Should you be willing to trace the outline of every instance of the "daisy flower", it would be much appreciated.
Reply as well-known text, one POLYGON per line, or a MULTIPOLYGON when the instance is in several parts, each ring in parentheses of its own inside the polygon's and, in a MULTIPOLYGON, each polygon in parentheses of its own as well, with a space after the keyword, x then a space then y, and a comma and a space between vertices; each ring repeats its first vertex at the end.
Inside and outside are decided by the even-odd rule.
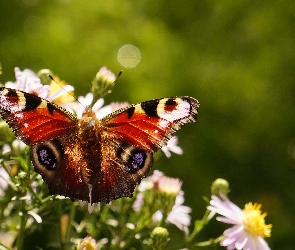
POLYGON ((226 247, 230 250, 232 249, 247 250, 270 250, 270 249, 264 238, 270 237, 272 225, 266 225, 264 218, 266 217, 266 213, 262 214, 260 209, 262 205, 258 204, 247 203, 243 210, 230 201, 226 196, 222 195, 222 199, 214 195, 212 195, 210 203, 209 210, 223 216, 217 216, 217 220, 229 224, 233 224, 232 227, 224 231, 225 238, 221 241, 221 245, 226 247))

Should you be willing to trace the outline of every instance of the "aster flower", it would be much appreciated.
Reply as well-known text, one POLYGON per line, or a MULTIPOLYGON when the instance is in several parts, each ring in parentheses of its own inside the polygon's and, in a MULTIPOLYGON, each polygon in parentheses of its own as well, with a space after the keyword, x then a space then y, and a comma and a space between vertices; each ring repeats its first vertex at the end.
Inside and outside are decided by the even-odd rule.
POLYGON ((232 249, 259 250, 268 250, 270 249, 268 245, 264 239, 266 237, 270 237, 272 225, 266 225, 264 218, 266 217, 266 213, 261 214, 261 204, 254 204, 250 203, 246 204, 244 209, 242 210, 228 199, 226 196, 222 195, 222 199, 218 198, 218 197, 214 195, 211 197, 210 206, 208 206, 209 211, 210 210, 223 216, 217 216, 217 220, 229 224, 233 224, 232 227, 224 231, 225 238, 221 241, 221 245, 227 247, 227 249, 232 249))
POLYGON ((178 144, 178 140, 177 136, 173 136, 167 143, 168 144, 160 149, 163 151, 167 158, 170 158, 171 156, 171 152, 175 153, 180 155, 184 153, 183 152, 182 148, 177 145, 178 144))

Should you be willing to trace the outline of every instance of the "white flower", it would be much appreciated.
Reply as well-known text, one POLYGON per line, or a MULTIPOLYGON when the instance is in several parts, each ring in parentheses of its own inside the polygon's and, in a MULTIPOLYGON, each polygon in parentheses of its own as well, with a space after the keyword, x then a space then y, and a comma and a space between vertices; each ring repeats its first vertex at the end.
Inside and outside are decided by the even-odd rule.
POLYGON ((211 198, 210 205, 208 208, 210 210, 221 215, 217 217, 217 220, 228 224, 232 224, 232 227, 224 231, 225 239, 221 241, 221 246, 226 246, 229 250, 233 249, 246 250, 268 250, 270 249, 268 245, 264 239, 266 237, 270 237, 271 229, 272 225, 266 225, 264 218, 266 217, 266 213, 261 214, 261 205, 255 203, 254 205, 251 203, 246 204, 244 209, 242 210, 228 199, 226 196, 222 196, 222 200, 218 197, 213 195, 211 198))
POLYGON ((183 152, 182 148, 177 145, 178 144, 178 140, 177 136, 173 136, 167 143, 168 144, 160 149, 163 151, 167 158, 170 158, 171 156, 171 152, 173 152, 180 155, 184 153, 183 152))
MULTIPOLYGON (((171 212, 168 215, 165 222, 173 224, 183 231, 185 230, 186 229, 184 228, 189 226, 191 222, 191 217, 189 214, 192 210, 190 207, 182 205, 184 201, 184 196, 183 192, 181 192, 177 195, 176 199, 175 204, 172 208, 171 212)), ((158 210, 153 216, 153 222, 157 222, 161 221, 163 216, 162 211, 158 210)))
MULTIPOLYGON (((183 205, 184 199, 184 193, 181 189, 182 182, 177 178, 173 178, 165 176, 161 171, 155 170, 153 174, 149 177, 141 182, 138 188, 139 192, 137 195, 132 207, 134 211, 139 211, 144 204, 144 192, 148 190, 155 190, 156 192, 160 192, 169 196, 175 197, 175 201, 166 219, 166 222, 176 225, 180 230, 183 230, 190 225, 191 218, 189 214, 191 212, 191 208, 183 205)), ((162 220, 163 216, 163 211, 159 210, 154 213, 152 217, 154 222, 158 222, 162 220)))
POLYGON ((15 73, 16 81, 15 83, 11 82, 7 82, 4 87, 16 89, 28 93, 33 94, 47 100, 51 101, 55 99, 68 92, 70 92, 74 90, 74 88, 70 85, 62 86, 64 87, 57 90, 57 91, 51 94, 50 93, 51 87, 48 85, 44 85, 42 84, 40 79, 34 72, 29 69, 26 69, 22 71, 17 67, 15 69, 15 73))
POLYGON ((81 240, 81 241, 78 245, 76 249, 79 250, 98 250, 99 248, 97 243, 96 240, 89 236, 88 236, 81 240))
POLYGON ((181 190, 182 182, 177 178, 173 178, 165 176, 162 176, 158 181, 158 188, 160 192, 168 194, 178 195, 181 190))

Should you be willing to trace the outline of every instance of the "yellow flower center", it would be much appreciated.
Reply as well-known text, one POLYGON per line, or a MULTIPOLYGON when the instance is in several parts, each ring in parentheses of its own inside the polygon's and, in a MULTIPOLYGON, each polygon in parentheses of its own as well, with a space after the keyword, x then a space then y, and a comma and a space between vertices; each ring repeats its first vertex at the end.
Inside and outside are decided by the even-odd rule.
POLYGON ((256 236, 260 236, 264 238, 266 237, 270 237, 272 225, 271 224, 267 225, 265 223, 264 217, 265 218, 267 214, 265 213, 262 214, 260 209, 262 205, 255 203, 254 206, 251 202, 247 204, 246 204, 244 209, 243 212, 243 223, 246 231, 250 233, 251 235, 256 236))
MULTIPOLYGON (((73 97, 74 93, 73 91, 69 92, 68 92, 62 95, 57 98, 56 98, 52 101, 57 104, 66 104, 74 101, 76 99, 73 97)), ((63 87, 67 85, 67 84, 65 81, 61 80, 56 76, 55 77, 55 81, 51 81, 50 86, 50 94, 52 94, 59 90, 63 87)))

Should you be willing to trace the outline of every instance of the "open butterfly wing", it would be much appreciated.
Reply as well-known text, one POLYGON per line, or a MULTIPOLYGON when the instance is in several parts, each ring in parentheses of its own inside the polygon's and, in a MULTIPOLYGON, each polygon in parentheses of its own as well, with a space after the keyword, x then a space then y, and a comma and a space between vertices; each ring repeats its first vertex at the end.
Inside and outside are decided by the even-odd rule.
POLYGON ((196 122, 197 118, 199 103, 196 99, 184 96, 182 97, 177 97, 157 99, 132 105, 126 108, 117 111, 106 117, 102 120, 107 131, 116 135, 117 138, 126 143, 147 151, 152 152, 156 151, 165 145, 175 132, 181 128, 185 123, 196 122))
POLYGON ((59 137, 65 133, 69 133, 76 123, 76 118, 65 110, 51 103, 46 100, 34 95, 12 89, 1 87, 0 90, 0 115, 9 125, 18 138, 28 145, 30 145, 44 141, 50 140, 59 137))

